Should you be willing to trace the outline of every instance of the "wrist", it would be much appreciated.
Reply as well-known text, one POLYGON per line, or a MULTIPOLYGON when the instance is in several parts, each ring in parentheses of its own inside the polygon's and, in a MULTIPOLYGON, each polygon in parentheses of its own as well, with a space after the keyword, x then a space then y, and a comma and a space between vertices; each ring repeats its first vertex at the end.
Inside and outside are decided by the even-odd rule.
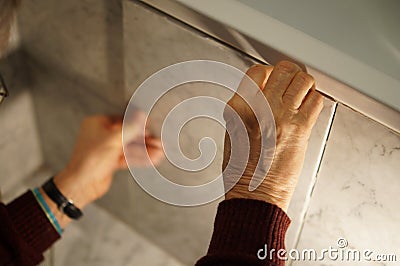
MULTIPOLYGON (((235 198, 250 199, 262 201, 275 205, 279 207, 284 211, 287 212, 290 201, 292 194, 292 189, 284 189, 278 188, 274 186, 269 185, 264 182, 254 191, 249 191, 249 182, 244 182, 241 180, 229 191, 225 194, 225 199, 233 199, 235 198)), ((244 177, 241 178, 244 179, 244 177)))
POLYGON ((85 186, 76 181, 80 180, 79 173, 72 171, 67 168, 54 177, 54 182, 60 192, 68 199, 73 201, 74 205, 80 209, 82 209, 91 202, 94 200, 90 196, 90 194, 85 192, 85 186))
POLYGON ((44 200, 49 207, 51 212, 53 213, 55 218, 58 222, 62 229, 64 229, 71 221, 71 219, 60 211, 57 206, 48 196, 41 187, 39 188, 38 188, 44 200))

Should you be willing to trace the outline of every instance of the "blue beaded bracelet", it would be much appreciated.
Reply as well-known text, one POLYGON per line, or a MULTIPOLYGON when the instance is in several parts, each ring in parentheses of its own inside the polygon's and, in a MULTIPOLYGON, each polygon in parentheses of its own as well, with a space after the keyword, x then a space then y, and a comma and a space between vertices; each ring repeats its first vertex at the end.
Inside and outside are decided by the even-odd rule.
POLYGON ((59 234, 60 235, 61 235, 63 231, 60 225, 55 217, 53 213, 50 209, 48 205, 44 199, 38 188, 34 188, 33 191, 33 193, 35 197, 39 203, 45 213, 47 217, 59 234))

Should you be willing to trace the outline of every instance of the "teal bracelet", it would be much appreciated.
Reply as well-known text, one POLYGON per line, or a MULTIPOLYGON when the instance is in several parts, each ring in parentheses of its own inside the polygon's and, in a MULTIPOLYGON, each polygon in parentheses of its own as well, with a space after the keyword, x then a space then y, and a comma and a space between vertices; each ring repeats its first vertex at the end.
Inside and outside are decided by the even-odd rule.
POLYGON ((47 217, 59 234, 60 235, 61 235, 63 231, 60 225, 55 217, 53 213, 50 209, 48 205, 44 199, 38 188, 34 188, 33 191, 33 193, 35 197, 39 203, 45 213, 47 217))

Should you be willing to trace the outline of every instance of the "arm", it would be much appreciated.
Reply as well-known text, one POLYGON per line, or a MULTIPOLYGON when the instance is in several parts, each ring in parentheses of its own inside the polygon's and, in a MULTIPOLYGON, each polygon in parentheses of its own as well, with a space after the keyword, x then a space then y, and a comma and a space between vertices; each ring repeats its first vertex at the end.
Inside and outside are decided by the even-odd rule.
POLYGON ((0 203, 0 265, 35 265, 42 261, 43 257, 42 253, 52 245, 60 236, 50 222, 36 200, 32 192, 28 191, 7 205, 0 203))
MULTIPOLYGON (((109 190, 115 170, 127 168, 122 148, 122 120, 104 116, 91 116, 82 122, 77 142, 71 158, 66 168, 53 178, 57 187, 65 197, 73 200, 75 206, 81 209, 102 196, 109 190)), ((48 217, 48 213, 43 210, 43 204, 39 203, 33 192, 29 191, 7 205, 0 203, 0 265, 36 265, 44 259, 42 253, 52 245, 60 236, 48 217)), ((145 148, 149 153, 153 163, 158 163, 163 157, 160 140, 152 137, 147 137, 146 142, 147 147, 141 147, 137 145, 132 148, 137 155, 132 163, 144 167, 141 156, 145 156, 145 148)), ((43 189, 39 188, 40 195, 63 230, 72 220, 61 212, 56 205, 46 194, 43 189)), ((131 123, 126 124, 129 140, 134 142, 139 135, 140 129, 145 122, 145 115, 138 112, 131 123)))
MULTIPOLYGON (((245 137, 250 140, 250 149, 248 161, 241 177, 231 190, 226 193, 226 200, 220 204, 215 221, 213 234, 207 255, 197 262, 197 266, 224 265, 284 265, 285 261, 280 259, 284 254, 277 250, 284 250, 284 238, 290 222, 286 212, 296 185, 298 177, 301 171, 307 145, 311 130, 323 106, 322 96, 314 90, 314 79, 309 75, 301 71, 300 67, 290 62, 280 62, 277 66, 273 67, 257 65, 248 70, 247 76, 255 82, 267 100, 273 113, 276 129, 276 145, 270 169, 265 171, 265 176, 260 176, 260 171, 255 171, 259 160, 265 160, 260 156, 269 153, 262 150, 260 131, 267 130, 259 125, 248 105, 236 94, 228 103, 239 115, 247 130, 246 136, 235 136, 235 128, 229 116, 225 116, 228 131, 233 132, 233 137, 226 136, 223 167, 225 169, 231 156, 231 148, 235 145, 235 140, 245 137), (249 189, 250 180, 254 177, 263 180, 260 186, 250 193, 249 189)), ((235 175, 235 171, 224 171, 224 180, 227 185, 231 182, 235 175)), ((243 81, 238 90, 246 90, 245 86, 243 81)), ((253 97, 261 97, 256 93, 253 97)))

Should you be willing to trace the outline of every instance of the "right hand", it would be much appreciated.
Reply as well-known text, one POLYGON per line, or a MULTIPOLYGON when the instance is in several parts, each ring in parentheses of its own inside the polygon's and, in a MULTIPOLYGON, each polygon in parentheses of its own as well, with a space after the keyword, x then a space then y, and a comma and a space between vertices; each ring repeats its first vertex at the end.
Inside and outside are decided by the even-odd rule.
MULTIPOLYGON (((258 86, 268 101, 275 120, 276 130, 276 148, 272 163, 267 175, 260 186, 254 191, 250 192, 248 188, 259 159, 260 141, 260 130, 248 130, 250 145, 249 161, 243 175, 237 183, 226 195, 226 199, 237 198, 244 198, 262 200, 276 205, 286 211, 300 175, 310 134, 313 127, 323 107, 323 96, 315 90, 314 78, 300 69, 296 64, 283 60, 274 67, 262 65, 254 65, 246 73, 258 86)), ((250 108, 246 108, 245 103, 236 93, 228 103, 240 116, 247 129, 259 127, 250 108)), ((223 166, 227 166, 230 156, 230 145, 229 136, 226 134, 224 153, 223 166)))

